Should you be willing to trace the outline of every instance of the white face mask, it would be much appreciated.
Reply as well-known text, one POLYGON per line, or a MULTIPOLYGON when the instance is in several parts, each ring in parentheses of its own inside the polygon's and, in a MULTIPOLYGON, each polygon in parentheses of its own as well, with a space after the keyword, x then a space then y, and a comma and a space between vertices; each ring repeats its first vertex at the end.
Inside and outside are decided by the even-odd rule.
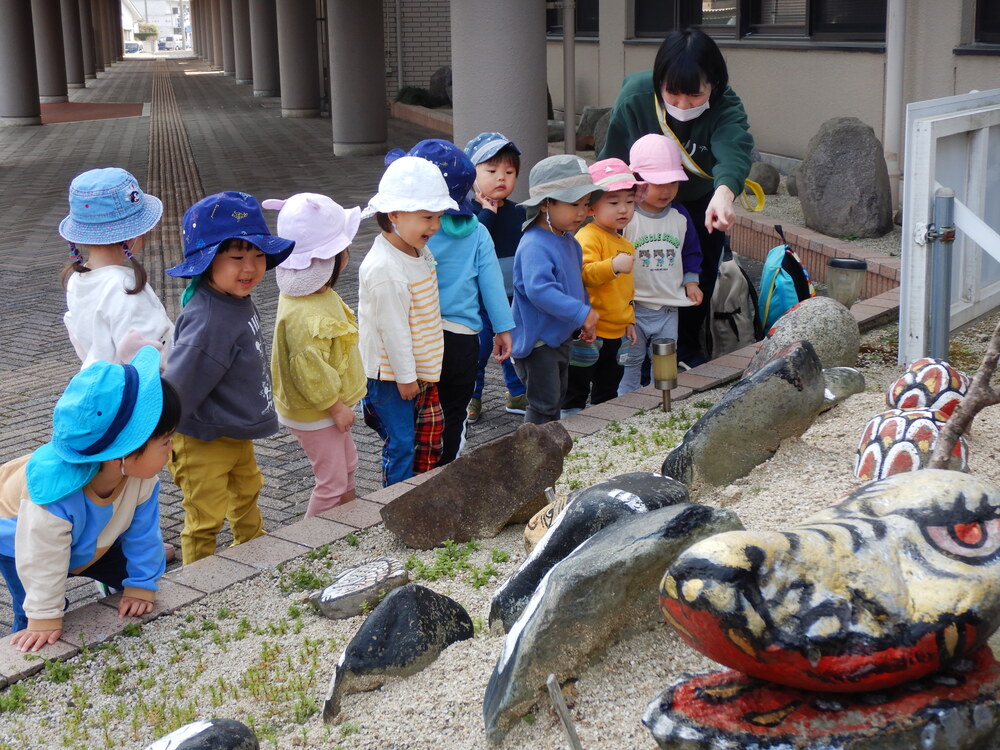
POLYGON ((681 109, 668 103, 664 102, 667 113, 676 120, 682 122, 687 122, 695 119, 709 109, 709 103, 707 100, 704 104, 688 109, 681 109))

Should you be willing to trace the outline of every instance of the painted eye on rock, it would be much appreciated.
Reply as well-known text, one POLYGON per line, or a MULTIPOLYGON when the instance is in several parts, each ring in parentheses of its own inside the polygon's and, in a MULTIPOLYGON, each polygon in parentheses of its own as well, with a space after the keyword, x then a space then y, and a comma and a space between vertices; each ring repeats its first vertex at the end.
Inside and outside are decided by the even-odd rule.
POLYGON ((990 561, 1000 552, 1000 519, 990 519, 983 521, 926 527, 925 532, 929 541, 942 552, 972 564, 978 564, 990 561))

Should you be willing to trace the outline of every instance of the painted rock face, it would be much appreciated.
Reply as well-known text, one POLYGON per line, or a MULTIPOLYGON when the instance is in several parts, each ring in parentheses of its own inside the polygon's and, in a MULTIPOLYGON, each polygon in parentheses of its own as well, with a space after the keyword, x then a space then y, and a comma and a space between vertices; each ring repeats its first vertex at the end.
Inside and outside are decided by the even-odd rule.
POLYGON ((969 376, 955 369, 945 360, 928 357, 916 360, 900 378, 888 388, 886 399, 889 407, 897 409, 926 409, 942 412, 945 420, 952 414, 968 390, 971 380, 969 376))
POLYGON ((1000 490, 982 479, 958 472, 928 470, 901 474, 862 487, 840 503, 783 532, 724 532, 689 547, 668 569, 662 581, 660 604, 667 620, 690 646, 724 665, 761 679, 808 690, 847 692, 879 690, 930 674, 983 644, 1000 624, 1000 490))
MULTIPOLYGON (((892 409, 872 418, 864 428, 856 455, 854 470, 855 476, 865 480, 882 479, 894 475, 924 468, 928 465, 934 444, 947 417, 943 413, 925 409, 892 409)), ((953 449, 949 464, 950 469, 962 471, 967 469, 968 447, 964 438, 960 437, 953 449)))

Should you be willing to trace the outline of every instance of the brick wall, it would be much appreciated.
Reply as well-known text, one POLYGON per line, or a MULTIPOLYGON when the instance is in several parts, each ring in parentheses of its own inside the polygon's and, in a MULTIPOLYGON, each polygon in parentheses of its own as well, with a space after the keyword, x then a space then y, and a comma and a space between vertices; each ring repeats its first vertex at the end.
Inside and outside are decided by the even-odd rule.
POLYGON ((389 103, 395 100, 398 90, 398 72, 401 63, 403 74, 403 86, 428 87, 431 75, 440 67, 451 64, 450 35, 450 0, 398 0, 402 22, 401 62, 397 57, 396 12, 397 0, 383 0, 385 37, 387 95, 389 103))

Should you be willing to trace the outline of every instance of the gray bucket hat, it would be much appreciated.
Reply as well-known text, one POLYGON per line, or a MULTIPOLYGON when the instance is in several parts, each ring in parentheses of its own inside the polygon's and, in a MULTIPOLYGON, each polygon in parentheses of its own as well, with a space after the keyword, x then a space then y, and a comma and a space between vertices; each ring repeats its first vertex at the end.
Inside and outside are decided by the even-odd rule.
POLYGON ((548 198, 565 202, 573 203, 590 194, 597 192, 605 192, 604 188, 595 185, 586 163, 581 157, 574 155, 562 154, 548 157, 536 163, 529 173, 529 198, 519 204, 526 208, 526 220, 522 226, 522 230, 526 230, 539 214, 539 203, 548 198))

